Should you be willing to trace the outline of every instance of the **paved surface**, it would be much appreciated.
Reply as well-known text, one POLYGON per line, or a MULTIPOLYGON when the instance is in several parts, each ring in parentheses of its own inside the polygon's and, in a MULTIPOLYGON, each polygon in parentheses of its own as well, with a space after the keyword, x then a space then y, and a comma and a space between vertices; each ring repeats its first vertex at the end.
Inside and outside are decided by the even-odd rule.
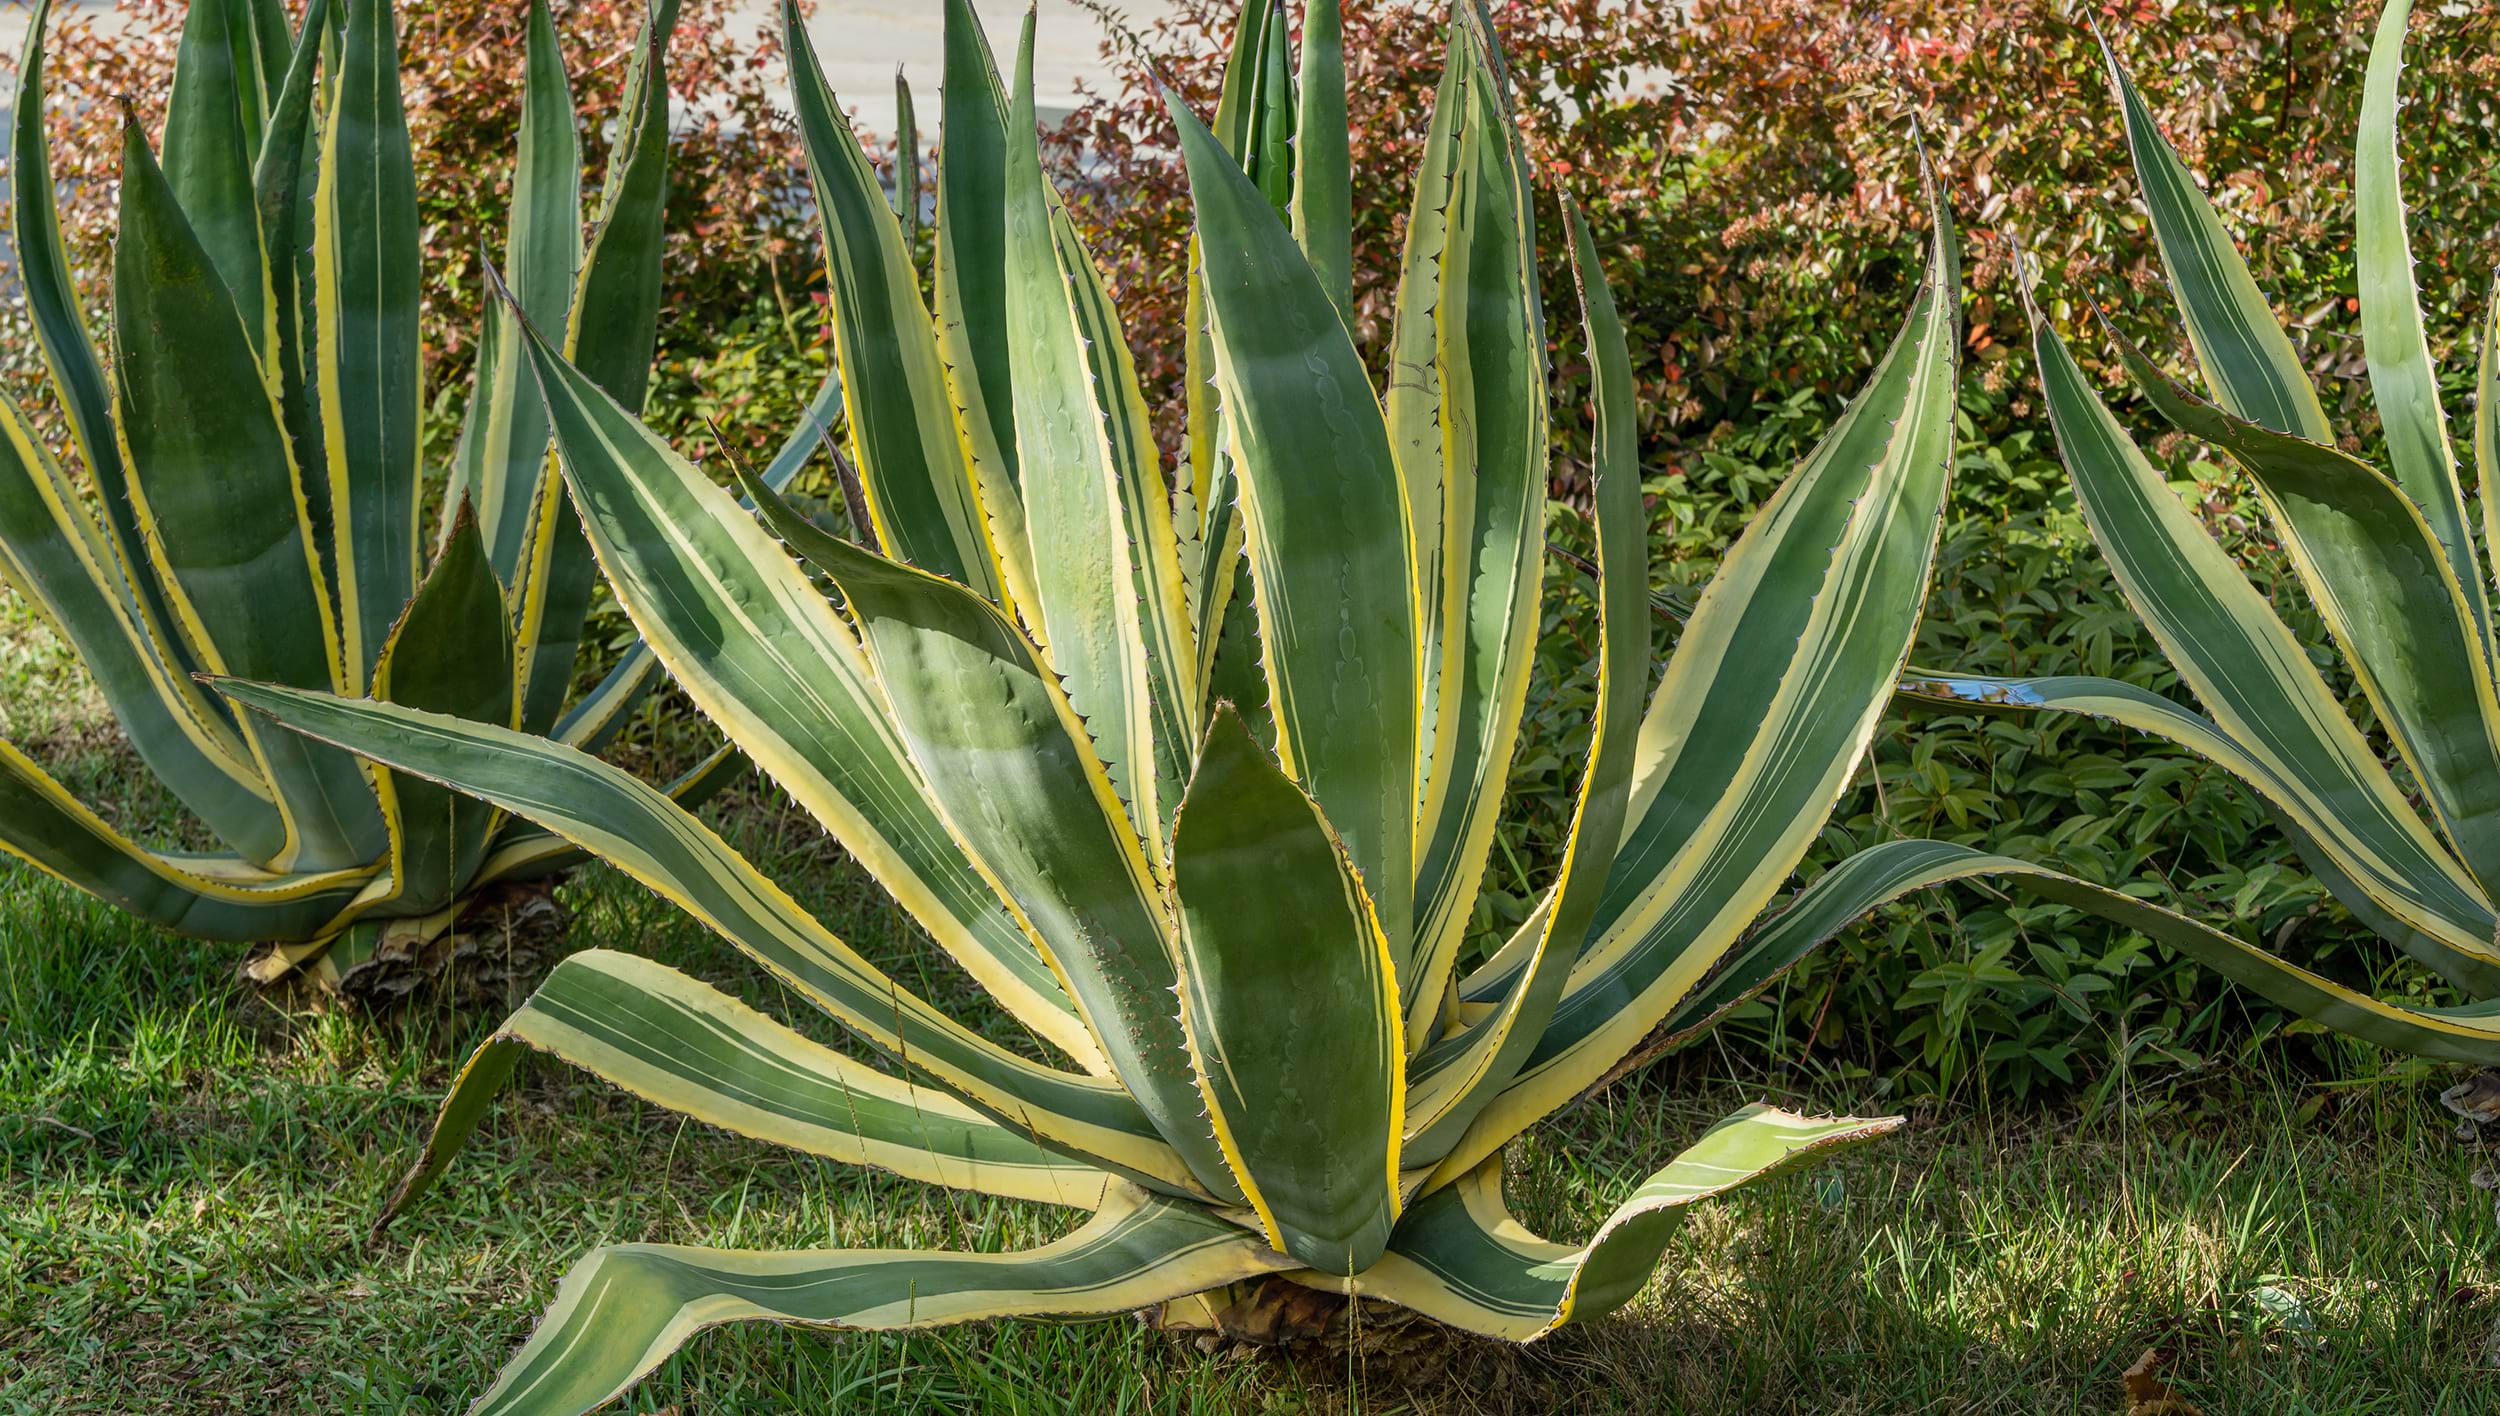
MULTIPOLYGON (((937 0, 821 0, 809 27, 830 81, 844 104, 856 113, 863 127, 890 133, 894 119, 893 72, 900 63, 911 83, 924 140, 935 138, 937 89, 941 72, 942 7, 937 0)), ((1079 79, 1101 92, 1109 88, 1108 68, 1100 55, 1102 23, 1070 0, 1039 0, 1035 62, 1037 105, 1046 123, 1053 109, 1063 111, 1072 104, 1079 79)), ((1019 30, 1028 0, 974 0, 973 7, 983 20, 1002 71, 1010 80, 1019 30)), ((1163 0, 1116 0, 1116 8, 1141 30, 1174 8, 1163 0)))
MULTIPOLYGON (((830 80, 844 105, 869 129, 888 134, 894 122, 893 74, 899 64, 912 82, 924 137, 934 139, 941 56, 943 6, 936 0, 819 0, 809 27, 830 80)), ((1039 0, 1036 54, 1037 103, 1046 115, 1070 107, 1081 79, 1099 90, 1108 87, 1108 70, 1099 53, 1103 32, 1100 21, 1070 0, 1039 0)), ((1027 0, 974 0, 1003 70, 1011 66, 1027 0)), ((0 67, 12 72, 30 12, 27 0, 0 0, 0 67)), ((1174 8, 1165 0, 1115 0, 1115 7, 1141 29, 1174 8)), ((741 21, 758 28, 777 23, 778 6, 770 0, 741 0, 741 21)), ((111 0, 67 0, 65 5, 110 12, 111 0)))

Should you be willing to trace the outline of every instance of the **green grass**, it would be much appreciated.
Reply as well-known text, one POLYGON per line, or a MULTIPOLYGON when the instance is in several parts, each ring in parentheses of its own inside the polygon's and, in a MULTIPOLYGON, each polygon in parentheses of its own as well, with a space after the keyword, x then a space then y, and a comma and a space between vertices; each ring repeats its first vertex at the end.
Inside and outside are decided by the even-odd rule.
MULTIPOLYGON (((2221 1070, 2097 1112, 1930 1112, 1900 1137, 1710 1207, 1687 1228, 1660 1279, 1625 1313, 1526 1350, 1461 1346, 1442 1380, 1410 1389, 1360 1367, 1305 1371, 1267 1358, 1210 1357, 1128 1320, 1073 1326, 1009 1324, 905 1336, 730 1330, 699 1338, 629 1398, 625 1410, 682 1412, 2119 1411, 2119 1372, 2151 1346, 2180 1390, 2212 1412, 2499 1412, 2500 1278, 2492 1203, 2432 1099, 2441 1079, 2355 1052, 2338 1079, 2221 1070)), ((0 873, 0 1413, 458 1411, 527 1331, 565 1265, 598 1243, 641 1238, 754 1246, 1031 1244, 1066 1229, 1067 1215, 938 1192, 731 1138, 635 1102, 550 1063, 532 1066, 437 1191, 379 1240, 368 1224, 421 1137, 452 1066, 496 1021, 424 1000, 386 1020, 287 1010, 234 980, 239 951, 159 936, 25 869, 0 873)), ((1516 1208, 1544 1233, 1585 1237, 1609 1204, 1718 1115, 1759 1095, 1818 1110, 1879 1107, 1862 1087, 1703 1050, 1635 1077, 1514 1149, 1516 1208)), ((898 977, 1010 1035, 837 852, 766 793, 751 790, 715 810, 739 844, 898 977)), ((0 628, 11 735, 38 748, 131 828, 163 833, 172 819, 43 637, 0 628)), ((565 885, 574 945, 625 948, 667 960, 826 1036, 756 968, 604 868, 565 885)))

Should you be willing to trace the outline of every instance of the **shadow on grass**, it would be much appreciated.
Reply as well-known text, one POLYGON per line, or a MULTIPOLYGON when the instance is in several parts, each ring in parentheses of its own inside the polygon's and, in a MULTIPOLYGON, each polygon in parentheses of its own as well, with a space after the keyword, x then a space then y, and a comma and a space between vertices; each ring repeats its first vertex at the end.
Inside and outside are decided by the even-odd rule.
MULTIPOLYGON (((1071 1327, 1020 1323, 901 1336, 734 1330, 700 1338, 627 1401, 634 1412, 959 1411, 2031 1412, 2120 1410, 2118 1372, 2150 1347, 2180 1390, 2210 1411, 2500 1411, 2486 1348, 2499 1318, 2492 1209, 2420 1079, 2320 1088, 2308 1080, 2247 1074, 2151 1127, 2122 1108, 2095 1118, 1966 1110, 1922 1118, 1906 1135, 1698 1211, 1654 1284, 1625 1313, 1520 1350, 1468 1343, 1438 1380, 1404 1388, 1369 1371, 1207 1355, 1125 1319, 1071 1327)), ((240 950, 159 936, 27 870, 0 874, 0 1412, 456 1411, 526 1334, 565 1265, 598 1243, 644 1239, 766 1247, 1024 1247, 1070 1227, 1066 1213, 942 1192, 727 1137, 542 1062, 527 1069, 438 1191, 377 1243, 366 1226, 425 1131, 452 1067, 499 1019, 416 1003, 382 1018, 277 1010, 233 977, 240 950)), ((1672 1059, 1566 1115, 1512 1153, 1514 1208, 1555 1237, 1583 1237, 1640 1178, 1761 1087, 1672 1059)), ((855 945, 929 997, 1010 1042, 1014 1031, 836 852, 765 793, 749 790, 715 809, 734 840, 855 945)), ((627 948, 693 972, 828 1040, 831 1027, 677 912, 604 868, 567 883, 573 946, 627 948)), ((1774 1098, 1807 1109, 1847 1099, 1811 1090, 1774 1098)))

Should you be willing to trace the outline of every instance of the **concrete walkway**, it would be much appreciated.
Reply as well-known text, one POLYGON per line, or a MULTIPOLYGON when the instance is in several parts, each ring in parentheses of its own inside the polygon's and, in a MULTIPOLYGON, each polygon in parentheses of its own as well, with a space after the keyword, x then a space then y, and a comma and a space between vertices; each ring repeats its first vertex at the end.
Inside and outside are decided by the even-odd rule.
MULTIPOLYGON (((924 140, 934 141, 941 70, 943 7, 939 0, 819 0, 809 29, 835 91, 864 127, 884 135, 892 130, 895 112, 893 74, 900 65, 912 82, 924 140)), ((1070 0, 1039 0, 1036 54, 1037 105, 1045 117, 1069 109, 1081 79, 1101 92, 1109 87, 1109 71, 1100 54, 1102 22, 1070 0)), ((974 0, 1003 71, 1010 71, 1027 0, 974 0)), ((25 0, 0 0, 0 70, 12 74, 31 10, 25 0)), ((1115 0, 1116 8, 1141 31, 1174 8, 1169 0, 1115 0)), ((738 21, 756 29, 778 24, 775 0, 741 0, 738 21)), ((112 0, 68 0, 65 5, 109 13, 112 0)))
MULTIPOLYGON (((833 87, 864 128, 890 134, 894 122, 893 73, 901 64, 912 86, 923 140, 934 141, 941 57, 943 7, 935 0, 820 0, 809 29, 833 87)), ((1072 106, 1080 79, 1100 93, 1111 88, 1110 70, 1100 55, 1104 27, 1095 16, 1068 0, 1039 0, 1035 60, 1037 107, 1045 124, 1072 106)), ((1027 0, 973 0, 973 9, 982 17, 1003 75, 1011 79, 1020 25, 1028 8, 1027 0)), ((1116 7, 1140 32, 1175 8, 1166 0, 1116 0, 1116 7)), ((753 5, 769 24, 772 7, 753 5)))

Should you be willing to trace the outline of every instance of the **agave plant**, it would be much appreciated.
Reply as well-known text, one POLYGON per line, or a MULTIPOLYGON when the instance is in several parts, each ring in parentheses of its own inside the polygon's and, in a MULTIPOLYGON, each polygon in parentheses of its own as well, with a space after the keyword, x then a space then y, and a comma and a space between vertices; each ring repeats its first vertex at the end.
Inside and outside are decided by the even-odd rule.
POLYGON ((575 1413, 618 1393, 699 1328, 746 1319, 868 1329, 1159 1307, 1167 1322, 1208 1322, 1247 1285, 1369 1295, 1473 1331, 1521 1341, 1616 1308, 1643 1286, 1690 1203, 1895 1123, 1742 1109, 1649 1179, 1584 1246, 1537 1239, 1503 1211, 1502 1149, 1548 1114, 1710 1020, 1811 942, 1829 914, 1808 898, 1749 935, 1855 771, 1911 638, 1948 478, 1959 298, 1943 208, 1909 321, 1858 400, 1733 548, 1648 702, 1647 570, 1630 364, 1587 229, 1569 217, 1595 391, 1594 508, 1601 686, 1572 832, 1552 888, 1526 927, 1475 967, 1460 967, 1523 705, 1543 582, 1549 411, 1532 193, 1491 28, 1471 4, 1459 12, 1417 185, 1384 396, 1348 336, 1347 162, 1336 10, 1312 5, 1296 79, 1281 6, 1252 3, 1213 130, 1172 103, 1195 206, 1208 422, 1190 429, 1208 495, 1163 480, 1121 328, 1040 164, 1028 16, 1010 97, 965 0, 948 5, 934 321, 922 303, 896 220, 788 8, 794 104, 825 229, 848 429, 877 550, 825 533, 750 478, 750 515, 524 325, 570 488, 606 578, 682 688, 1053 1056, 1003 1048, 879 971, 691 814, 625 773, 565 745, 407 705, 221 680, 236 701, 401 771, 458 787, 577 843, 681 905, 876 1049, 884 1067, 835 1052, 668 967, 597 949, 568 958, 465 1068, 385 1220, 439 1179, 520 1057, 538 1048, 675 1110, 746 1135, 946 1186, 1092 1212, 1068 1237, 1026 1253, 752 1252, 626 1243, 587 1256, 478 1410, 575 1413), (1222 692, 1226 662, 1247 665, 1251 698, 1222 692))
MULTIPOLYGON (((2084 676, 2012 679, 1912 670, 1901 683, 1906 697, 1995 711, 2089 713, 2165 739, 2224 768, 2264 798, 2318 880, 2384 940, 2476 1001, 2453 1009, 2412 1006, 2349 988, 2189 916, 2028 863, 1937 842, 1898 841, 1865 852, 1837 868, 1825 906, 1837 912, 1945 880, 1990 874, 2163 941, 2296 1014, 2400 1052, 2487 1064, 2500 1061, 2500 714, 2489 585, 2472 537, 2418 304, 2398 175, 2395 114, 2409 0, 2389 0, 2369 53, 2357 148, 2356 251, 2365 360, 2386 436, 2386 471, 2341 451, 2314 387, 2220 220, 2106 44, 2110 76, 2159 250, 2209 398, 2176 384, 2150 356, 2106 330, 2136 386, 2172 427, 2224 451, 2249 476, 2291 564, 2428 811, 2428 821, 2262 593, 2178 498, 2096 393, 2053 324, 2033 309, 2034 341, 2047 408, 2084 516, 2114 575, 2204 714, 2124 680, 2084 676)), ((2500 381, 2495 381, 2494 320, 2485 321, 2474 445, 2487 544, 2500 537, 2500 381)))
MULTIPOLYGON (((436 938, 483 889, 560 866, 574 853, 560 838, 445 791, 239 716, 192 680, 203 670, 373 697, 516 726, 595 751, 617 730, 655 675, 648 652, 633 654, 594 692, 567 704, 594 569, 552 465, 546 416, 504 311, 488 323, 431 567, 422 546, 420 272, 415 177, 400 95, 395 14, 388 0, 311 0, 296 34, 277 0, 199 0, 184 20, 160 163, 135 118, 125 118, 108 366, 87 326, 57 222, 44 116, 45 3, 33 16, 14 106, 13 234, 30 313, 81 477, 73 481, 20 406, 0 399, 0 568, 76 650, 145 764, 225 850, 211 855, 152 850, 110 827, 16 748, 0 743, 0 846, 74 885, 179 933, 277 945, 253 965, 264 979, 311 961, 333 982, 436 938)), ((630 407, 641 403, 654 341, 668 158, 664 47, 676 3, 660 0, 647 20, 587 245, 583 236, 578 120, 544 0, 534 0, 506 260, 519 312, 559 331, 587 378, 630 407)), ((698 794, 727 775, 725 755, 677 785, 698 794)))

